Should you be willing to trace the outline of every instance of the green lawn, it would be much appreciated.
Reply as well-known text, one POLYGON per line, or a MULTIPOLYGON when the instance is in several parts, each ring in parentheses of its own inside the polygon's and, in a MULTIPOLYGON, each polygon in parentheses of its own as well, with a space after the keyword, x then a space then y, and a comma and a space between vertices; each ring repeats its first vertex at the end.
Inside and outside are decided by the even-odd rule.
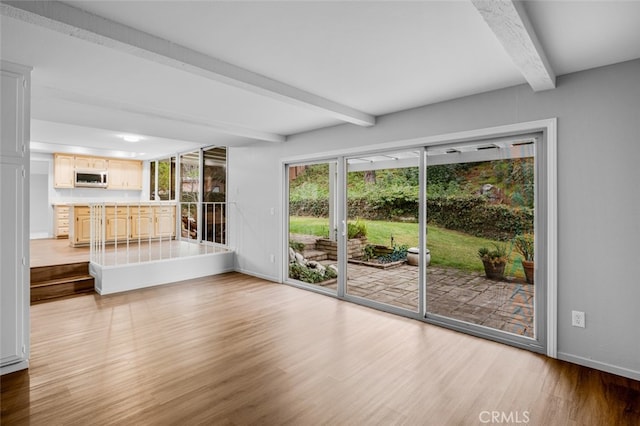
MULTIPOLYGON (((427 246, 431 253, 431 263, 435 265, 452 267, 469 271, 483 272, 483 265, 477 254, 479 248, 485 246, 492 248, 495 241, 468 235, 460 232, 448 230, 434 225, 428 225, 427 246)), ((369 243, 390 246, 392 236, 394 243, 400 245, 405 244, 411 247, 418 246, 418 223, 413 223, 361 220, 367 227, 367 238, 369 243)), ((328 235, 328 219, 309 217, 301 217, 295 216, 290 218, 290 233, 324 236, 328 235)), ((519 262, 514 266, 513 261, 520 256, 513 251, 505 270, 507 275, 523 276, 523 272, 519 262)), ((511 250, 510 244, 507 242, 507 252, 511 250)))

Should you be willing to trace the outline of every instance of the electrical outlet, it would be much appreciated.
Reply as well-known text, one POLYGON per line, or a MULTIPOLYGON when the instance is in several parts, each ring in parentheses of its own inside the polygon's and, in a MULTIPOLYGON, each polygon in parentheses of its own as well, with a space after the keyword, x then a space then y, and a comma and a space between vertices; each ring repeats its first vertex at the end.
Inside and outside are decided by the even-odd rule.
POLYGON ((270 254, 270 261, 271 263, 275 263, 275 256, 274 254, 270 254))
POLYGON ((572 311, 572 326, 576 327, 585 328, 585 313, 580 311, 572 311))

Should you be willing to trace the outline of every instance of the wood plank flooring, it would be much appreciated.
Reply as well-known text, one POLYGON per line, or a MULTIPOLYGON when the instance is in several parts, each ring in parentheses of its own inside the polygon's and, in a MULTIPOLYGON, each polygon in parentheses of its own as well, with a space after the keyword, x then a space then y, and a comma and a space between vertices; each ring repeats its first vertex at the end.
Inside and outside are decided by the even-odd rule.
POLYGON ((1 377, 1 424, 34 425, 293 424, 297 425, 338 424, 479 425, 494 411, 511 418, 510 425, 527 418, 532 425, 636 425, 640 423, 640 382, 555 360, 528 352, 302 290, 234 273, 108 296, 88 295, 32 306, 32 349, 30 370, 1 377))

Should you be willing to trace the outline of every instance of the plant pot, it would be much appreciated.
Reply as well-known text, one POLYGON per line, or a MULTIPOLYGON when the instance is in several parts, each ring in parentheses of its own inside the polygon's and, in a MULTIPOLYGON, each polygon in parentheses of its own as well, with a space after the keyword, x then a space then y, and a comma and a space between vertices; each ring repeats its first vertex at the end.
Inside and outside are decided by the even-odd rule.
MULTIPOLYGON (((418 266, 419 256, 419 250, 416 246, 408 249, 407 254, 407 264, 414 266, 418 266)), ((430 263, 431 256, 430 255, 430 250, 425 249, 424 254, 424 258, 425 264, 427 267, 430 263)))
POLYGON ((487 278, 493 280, 502 280, 504 276, 504 271, 506 264, 506 262, 493 263, 487 260, 483 260, 484 270, 485 268, 485 273, 487 278))
POLYGON ((522 263, 525 275, 526 281, 529 284, 534 284, 534 263, 535 262, 531 261, 522 260, 522 263))

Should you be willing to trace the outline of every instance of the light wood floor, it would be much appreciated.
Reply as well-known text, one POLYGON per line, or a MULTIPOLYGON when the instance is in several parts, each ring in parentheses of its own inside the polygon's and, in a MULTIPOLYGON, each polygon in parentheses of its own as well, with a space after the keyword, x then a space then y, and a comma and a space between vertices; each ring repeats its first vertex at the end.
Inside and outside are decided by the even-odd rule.
POLYGON ((205 424, 339 424, 476 425, 494 410, 522 423, 526 417, 532 425, 637 425, 640 421, 640 382, 549 359, 543 356, 286 286, 235 273, 109 296, 88 295, 32 306, 32 349, 30 370, 1 377, 2 425, 205 424))

